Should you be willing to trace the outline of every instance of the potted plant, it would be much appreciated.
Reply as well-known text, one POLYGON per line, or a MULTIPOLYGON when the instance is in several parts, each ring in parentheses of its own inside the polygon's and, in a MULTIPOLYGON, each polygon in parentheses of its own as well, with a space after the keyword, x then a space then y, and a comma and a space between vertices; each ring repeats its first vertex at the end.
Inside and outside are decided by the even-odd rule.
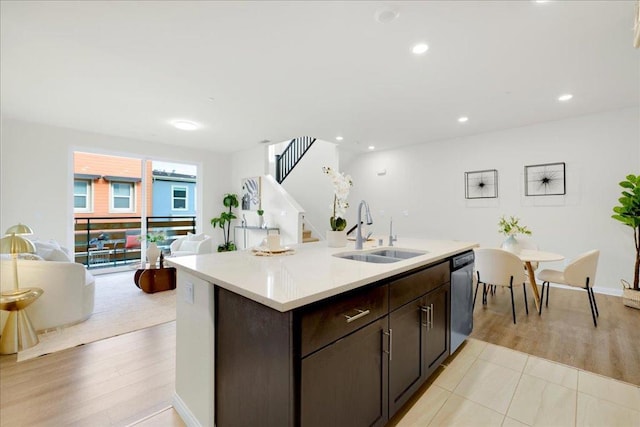
POLYGON ((502 243, 501 247, 506 250, 514 253, 518 253, 520 249, 519 244, 515 236, 519 234, 530 235, 533 233, 526 227, 519 224, 520 219, 511 215, 508 219, 503 215, 498 223, 499 227, 499 232, 509 237, 502 243))
POLYGON ((633 284, 631 286, 623 279, 623 296, 624 304, 636 308, 640 308, 640 206, 640 175, 635 175, 631 174, 626 176, 625 180, 619 183, 622 188, 622 196, 618 200, 620 205, 613 207, 614 213, 612 217, 633 229, 635 246, 636 252, 633 284))
POLYGON ((329 167, 323 167, 323 172, 331 178, 334 190, 334 197, 332 207, 332 214, 329 221, 331 230, 327 232, 327 239, 329 247, 342 247, 346 245, 346 234, 343 230, 346 228, 347 222, 344 216, 349 205, 347 199, 350 189, 353 184, 351 177, 338 172, 329 167))
POLYGON ((147 257, 151 267, 154 268, 156 265, 161 252, 160 248, 158 248, 157 243, 165 240, 166 238, 165 234, 160 231, 154 232, 147 233, 145 237, 140 236, 140 240, 144 240, 148 243, 146 251, 147 257))
POLYGON ((230 229, 231 221, 237 218, 233 212, 233 208, 237 208, 239 206, 238 195, 229 193, 224 195, 223 200, 223 205, 228 208, 228 211, 223 211, 219 217, 215 217, 211 219, 211 224, 213 228, 220 227, 223 231, 224 243, 219 245, 218 246, 218 252, 235 251, 236 247, 235 243, 230 240, 230 229))
POLYGON ((258 220, 258 225, 260 228, 264 228, 264 216, 263 218, 264 211, 263 209, 259 209, 257 210, 258 220))

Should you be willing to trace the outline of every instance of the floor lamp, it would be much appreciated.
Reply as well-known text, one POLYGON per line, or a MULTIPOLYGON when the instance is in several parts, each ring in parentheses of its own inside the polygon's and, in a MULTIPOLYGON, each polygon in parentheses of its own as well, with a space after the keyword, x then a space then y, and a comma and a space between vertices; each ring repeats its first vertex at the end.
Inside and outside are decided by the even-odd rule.
POLYGON ((0 253, 7 253, 11 255, 13 274, 13 290, 0 293, 0 309, 9 312, 0 341, 0 354, 12 354, 38 344, 38 337, 24 309, 37 299, 43 293, 43 289, 32 287, 19 289, 17 262, 18 253, 35 253, 35 247, 32 242, 20 236, 34 233, 29 226, 19 224, 9 228, 5 236, 0 239, 0 253))

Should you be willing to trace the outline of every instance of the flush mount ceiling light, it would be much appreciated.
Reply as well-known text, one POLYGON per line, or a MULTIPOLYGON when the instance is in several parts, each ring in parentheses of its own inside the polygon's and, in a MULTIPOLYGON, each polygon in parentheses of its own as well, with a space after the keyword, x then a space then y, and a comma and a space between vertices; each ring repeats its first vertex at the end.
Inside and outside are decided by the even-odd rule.
POLYGON ((458 118, 458 122, 463 123, 467 122, 469 120, 468 117, 464 116, 458 118))
POLYGON ((342 141, 344 138, 341 136, 336 136, 335 140, 336 139, 338 141, 342 141))
POLYGON ((378 10, 375 14, 375 18, 377 22, 385 24, 389 23, 395 20, 399 15, 399 13, 395 10, 388 8, 378 10))
POLYGON ((195 130, 199 128, 199 125, 193 122, 186 120, 174 120, 170 122, 173 126, 179 129, 184 130, 190 131, 195 130))
POLYGON ((574 97, 573 96, 572 94, 564 94, 556 98, 559 100, 557 101, 565 102, 570 100, 574 97))
POLYGON ((415 45, 414 45, 412 49, 412 52, 417 55, 424 54, 429 48, 427 44, 423 43, 419 43, 415 45))
POLYGON ((371 145, 367 147, 369 148, 367 149, 371 150, 375 150, 375 146, 371 145))

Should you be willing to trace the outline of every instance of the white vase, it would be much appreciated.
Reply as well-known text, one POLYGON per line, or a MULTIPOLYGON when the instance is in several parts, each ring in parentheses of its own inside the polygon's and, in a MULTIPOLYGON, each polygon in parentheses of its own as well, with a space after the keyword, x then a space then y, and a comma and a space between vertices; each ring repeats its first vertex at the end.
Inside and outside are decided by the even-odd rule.
POLYGON ((507 251, 511 252, 515 254, 519 254, 521 250, 520 244, 517 240, 514 235, 511 235, 502 243, 501 248, 507 251))
POLYGON ((160 250, 157 245, 156 242, 151 242, 148 244, 147 251, 147 258, 150 264, 150 268, 155 268, 160 254, 160 250))
POLYGON ((345 231, 338 231, 328 230, 326 233, 326 237, 327 243, 329 247, 345 247, 347 242, 347 237, 345 231))

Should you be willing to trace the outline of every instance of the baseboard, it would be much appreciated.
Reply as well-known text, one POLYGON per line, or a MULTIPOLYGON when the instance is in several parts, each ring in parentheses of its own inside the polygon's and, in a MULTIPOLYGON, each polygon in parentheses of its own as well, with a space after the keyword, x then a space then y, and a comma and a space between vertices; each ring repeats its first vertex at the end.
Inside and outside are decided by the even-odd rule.
POLYGON ((180 416, 187 427, 201 427, 201 425, 195 417, 181 398, 174 392, 172 396, 172 400, 173 406, 176 411, 180 416))

